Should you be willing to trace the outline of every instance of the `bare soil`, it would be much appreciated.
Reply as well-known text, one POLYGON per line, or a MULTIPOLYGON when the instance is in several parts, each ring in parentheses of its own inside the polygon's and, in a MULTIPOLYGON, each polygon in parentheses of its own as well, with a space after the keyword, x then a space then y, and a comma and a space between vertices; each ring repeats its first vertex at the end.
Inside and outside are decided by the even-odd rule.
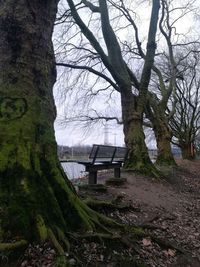
MULTIPOLYGON (((107 212, 107 215, 129 225, 141 226, 145 230, 146 236, 141 239, 138 244, 136 259, 145 262, 146 266, 166 267, 164 266, 196 267, 200 267, 200 160, 192 161, 177 159, 178 168, 163 170, 166 175, 165 179, 159 181, 153 178, 139 175, 132 173, 122 172, 122 177, 126 178, 128 182, 121 186, 109 186, 106 193, 98 192, 86 192, 80 190, 80 194, 84 195, 88 197, 88 194, 95 199, 111 201, 116 199, 121 201, 121 203, 128 203, 134 208, 126 211, 121 211, 117 210, 112 212, 107 212)), ((123 266, 108 260, 104 263, 93 259, 88 259, 88 266, 123 266)), ((111 173, 99 174, 98 182, 104 184, 107 178, 111 176, 111 173)), ((126 266, 138 266, 131 264, 126 266)))
MULTIPOLYGON (((87 184, 87 179, 81 179, 73 181, 81 198, 97 200, 118 205, 122 208, 99 206, 97 210, 125 225, 137 227, 137 238, 133 240, 127 235, 116 237, 112 240, 99 237, 90 238, 72 239, 70 243, 72 249, 72 253, 64 255, 69 258, 70 266, 95 267, 142 267, 146 266, 153 267, 200 267, 200 160, 193 161, 181 160, 177 160, 178 167, 170 169, 161 169, 165 174, 165 179, 157 180, 151 177, 142 176, 134 173, 126 172, 122 172, 122 177, 127 179, 126 184, 119 186, 106 186, 107 191, 87 189, 80 184, 87 184)), ((41 246, 30 246, 16 266, 27 267, 56 267, 54 260, 55 252, 48 243, 41 246)), ((111 172, 99 173, 98 184, 105 184, 105 181, 112 176, 111 172)))

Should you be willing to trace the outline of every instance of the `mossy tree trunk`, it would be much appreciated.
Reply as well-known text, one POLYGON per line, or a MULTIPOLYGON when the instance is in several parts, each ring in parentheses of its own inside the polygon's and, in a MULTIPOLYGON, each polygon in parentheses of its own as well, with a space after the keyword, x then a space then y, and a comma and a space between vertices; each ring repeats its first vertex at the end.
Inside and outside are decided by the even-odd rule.
POLYGON ((168 124, 165 117, 159 116, 156 117, 156 118, 152 120, 154 133, 156 138, 157 148, 157 155, 156 164, 161 165, 167 166, 171 166, 176 165, 172 152, 171 148, 171 144, 172 134, 168 124))
POLYGON ((100 225, 101 217, 90 209, 80 201, 62 170, 57 157, 57 152, 53 125, 56 114, 52 91, 56 76, 53 48, 51 39, 58 1, 54 0, 45 1, 7 0, 0 2, 0 130, 0 250, 14 248, 14 243, 9 245, 9 241, 16 240, 16 246, 26 244, 26 241, 40 241, 51 240, 56 247, 62 251, 61 243, 66 246, 65 233, 82 228, 89 230, 94 229, 96 225, 100 225))
POLYGON ((144 65, 142 71, 140 82, 138 88, 139 93, 138 96, 133 94, 131 88, 122 88, 121 93, 121 97, 122 115, 124 128, 125 142, 128 149, 128 156, 125 162, 124 167, 125 169, 137 171, 148 175, 152 175, 156 177, 160 177, 160 174, 150 160, 147 147, 145 143, 145 137, 143 129, 143 116, 145 107, 147 103, 148 89, 149 84, 150 80, 152 67, 153 67, 156 48, 156 43, 155 38, 157 30, 157 24, 160 5, 159 1, 153 1, 150 24, 149 27, 147 49, 145 57, 144 65))
POLYGON ((150 122, 155 135, 157 147, 157 155, 156 164, 162 166, 172 166, 176 165, 176 163, 173 156, 171 148, 172 134, 171 130, 169 126, 169 120, 166 114, 165 113, 166 109, 167 101, 161 101, 154 95, 156 94, 149 93, 148 97, 149 97, 148 102, 145 109, 145 113, 150 122))
POLYGON ((133 95, 128 96, 123 94, 121 99, 122 103, 122 111, 124 130, 125 139, 125 143, 128 149, 128 153, 127 158, 125 162, 124 167, 126 170, 130 170, 142 173, 147 175, 151 175, 158 176, 158 172, 152 163, 149 157, 148 150, 145 141, 145 136, 143 130, 143 112, 139 110, 137 112, 136 106, 137 106, 133 95))
POLYGON ((156 164, 161 165, 169 166, 176 165, 171 149, 171 139, 172 137, 171 132, 168 126, 169 125, 164 124, 163 126, 162 122, 158 127, 154 128, 154 132, 156 137, 157 147, 157 151, 158 151, 156 160, 156 164))

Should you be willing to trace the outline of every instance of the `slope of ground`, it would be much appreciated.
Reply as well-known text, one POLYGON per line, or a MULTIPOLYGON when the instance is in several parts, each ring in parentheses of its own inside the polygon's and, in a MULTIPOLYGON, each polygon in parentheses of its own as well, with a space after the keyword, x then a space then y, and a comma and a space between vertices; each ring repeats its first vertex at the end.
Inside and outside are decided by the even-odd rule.
MULTIPOLYGON (((158 181, 150 177, 145 177, 131 173, 122 172, 122 176, 127 178, 127 183, 120 187, 109 186, 106 193, 89 192, 92 197, 99 200, 110 200, 117 199, 124 203, 130 203, 133 208, 129 211, 112 211, 109 216, 116 218, 124 223, 143 227, 146 232, 146 236, 140 241, 137 258, 143 260, 147 266, 161 266, 200 267, 200 161, 177 160, 178 168, 171 169, 168 173, 166 180, 158 181)), ((108 173, 99 177, 99 183, 104 183, 108 177, 108 173)), ((108 262, 103 265, 94 265, 97 266, 116 266, 108 262)), ((81 194, 88 196, 88 191, 81 194)))
MULTIPOLYGON (((171 170, 164 170, 166 174, 166 179, 158 181, 150 177, 146 177, 131 173, 122 172, 122 177, 126 178, 127 182, 122 186, 107 186, 106 192, 91 190, 80 185, 78 194, 84 199, 90 199, 90 205, 92 205, 94 200, 104 201, 103 203, 111 202, 113 206, 101 205, 95 208, 101 212, 114 219, 125 224, 140 227, 138 231, 138 239, 131 241, 129 236, 122 236, 107 240, 103 238, 75 238, 70 239, 71 253, 63 256, 69 258, 70 266, 95 267, 142 267, 146 266, 153 267, 200 267, 200 161, 177 160, 178 167, 171 170), (116 208, 116 204, 120 206, 120 209, 116 208)), ((54 263, 55 252, 49 243, 42 246, 30 245, 24 254, 14 266, 28 267, 60 267, 54 263)), ((103 185, 107 179, 113 175, 110 173, 103 173, 99 175, 98 182, 103 185)), ((3 266, 9 267, 8 259, 7 255, 0 255, 2 258, 3 266)), ((82 184, 87 184, 87 179, 83 179, 72 181, 76 186, 82 184)))

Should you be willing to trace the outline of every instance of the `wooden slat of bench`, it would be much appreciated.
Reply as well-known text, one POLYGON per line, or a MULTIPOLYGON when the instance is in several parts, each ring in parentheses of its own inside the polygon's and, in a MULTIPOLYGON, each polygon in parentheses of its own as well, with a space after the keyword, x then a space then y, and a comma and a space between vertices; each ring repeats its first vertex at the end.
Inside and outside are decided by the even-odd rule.
POLYGON ((77 161, 78 164, 81 164, 86 166, 93 165, 93 162, 91 161, 77 161))
POLYGON ((91 165, 86 165, 88 166, 84 165, 86 166, 86 171, 88 172, 102 170, 107 169, 111 169, 120 168, 122 165, 122 163, 120 163, 116 162, 116 163, 109 164, 108 162, 108 164, 104 163, 100 163, 91 165))
POLYGON ((116 147, 116 151, 114 156, 113 161, 122 161, 122 163, 125 159, 127 155, 127 148, 123 147, 116 147))
MULTIPOLYGON (((112 162, 108 159, 102 158, 98 158, 100 159, 96 159, 95 162, 91 161, 77 161, 77 163, 82 164, 86 166, 90 166, 100 164, 112 164, 114 163, 112 162)), ((118 160, 114 162, 115 163, 120 162, 124 162, 121 160, 118 161, 118 160)))
POLYGON ((112 162, 113 159, 115 154, 116 148, 116 147, 105 145, 98 145, 94 144, 93 146, 90 154, 89 157, 93 162, 94 163, 98 161, 107 161, 112 162))

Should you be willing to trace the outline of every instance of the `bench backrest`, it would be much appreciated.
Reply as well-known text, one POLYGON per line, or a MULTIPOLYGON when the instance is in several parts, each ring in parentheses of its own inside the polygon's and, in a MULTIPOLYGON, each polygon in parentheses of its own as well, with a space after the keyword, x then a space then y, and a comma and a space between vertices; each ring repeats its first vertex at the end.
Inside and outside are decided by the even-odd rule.
POLYGON ((127 154, 127 148, 123 147, 118 147, 106 145, 100 145, 94 144, 92 148, 91 152, 89 156, 89 159, 91 159, 93 164, 96 162, 107 162, 111 163, 114 161, 123 162, 127 154))
POLYGON ((124 161, 127 155, 127 148, 123 147, 116 147, 116 151, 114 157, 114 159, 112 160, 117 161, 124 161))

